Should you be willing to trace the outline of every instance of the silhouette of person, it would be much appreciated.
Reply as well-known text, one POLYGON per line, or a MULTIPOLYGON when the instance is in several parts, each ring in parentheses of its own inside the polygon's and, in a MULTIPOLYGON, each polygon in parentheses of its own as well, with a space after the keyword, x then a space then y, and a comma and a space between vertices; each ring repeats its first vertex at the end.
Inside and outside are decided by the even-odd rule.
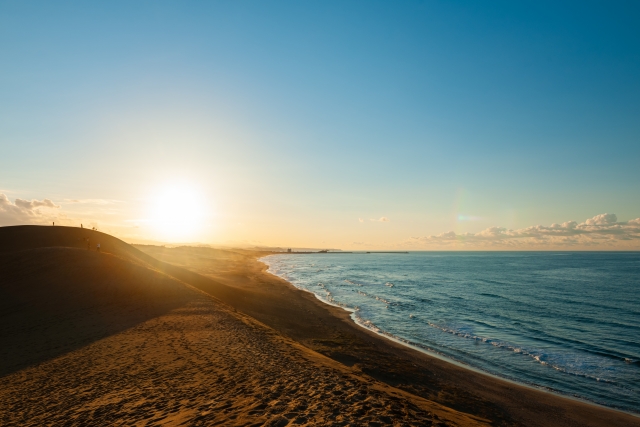
POLYGON ((83 224, 81 224, 81 228, 83 228, 83 224))
POLYGON ((98 252, 100 252, 100 244, 99 242, 96 246, 97 253, 98 252))

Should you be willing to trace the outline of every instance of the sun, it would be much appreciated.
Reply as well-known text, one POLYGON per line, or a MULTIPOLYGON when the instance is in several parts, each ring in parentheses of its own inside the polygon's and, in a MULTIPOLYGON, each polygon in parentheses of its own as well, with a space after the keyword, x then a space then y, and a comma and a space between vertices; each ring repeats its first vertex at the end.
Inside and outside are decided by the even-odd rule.
POLYGON ((159 238, 168 241, 175 242, 180 241, 184 242, 197 240, 198 236, 202 233, 204 227, 205 211, 204 199, 193 187, 182 184, 174 184, 163 188, 154 195, 151 207, 151 223, 159 238))

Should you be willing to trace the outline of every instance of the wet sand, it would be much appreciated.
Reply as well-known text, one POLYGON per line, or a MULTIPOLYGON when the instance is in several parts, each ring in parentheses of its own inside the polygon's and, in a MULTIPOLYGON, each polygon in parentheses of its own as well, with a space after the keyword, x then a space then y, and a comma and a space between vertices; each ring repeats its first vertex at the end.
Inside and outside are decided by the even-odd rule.
POLYGON ((310 293, 297 289, 287 282, 266 272, 266 266, 257 260, 265 253, 231 250, 220 250, 204 248, 167 248, 139 245, 140 249, 158 259, 190 270, 209 278, 211 282, 203 281, 196 285, 201 289, 271 327, 299 343, 340 363, 352 371, 449 407, 490 420, 495 425, 556 426, 640 426, 640 417, 508 382, 452 364, 398 344, 354 324, 345 310, 322 303, 310 293))

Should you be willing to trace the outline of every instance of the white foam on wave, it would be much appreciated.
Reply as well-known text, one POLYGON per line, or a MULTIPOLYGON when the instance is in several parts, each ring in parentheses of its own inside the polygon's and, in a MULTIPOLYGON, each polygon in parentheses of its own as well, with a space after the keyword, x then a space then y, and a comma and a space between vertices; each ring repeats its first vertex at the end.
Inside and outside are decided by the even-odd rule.
POLYGON ((603 382, 615 384, 617 382, 609 378, 606 378, 607 370, 611 370, 611 361, 602 357, 575 353, 548 353, 538 349, 530 349, 523 346, 519 346, 500 340, 480 336, 458 329, 451 328, 433 323, 426 322, 431 326, 444 332, 464 338, 469 339, 488 344, 498 348, 510 351, 514 353, 529 357, 541 365, 549 367, 559 372, 603 382), (594 372, 588 372, 589 367, 594 372))
POLYGON ((357 293, 360 295, 374 300, 379 301, 387 305, 388 307, 388 305, 392 304, 392 302, 382 297, 374 295, 368 294, 365 292, 359 290, 355 290, 353 291, 357 293))

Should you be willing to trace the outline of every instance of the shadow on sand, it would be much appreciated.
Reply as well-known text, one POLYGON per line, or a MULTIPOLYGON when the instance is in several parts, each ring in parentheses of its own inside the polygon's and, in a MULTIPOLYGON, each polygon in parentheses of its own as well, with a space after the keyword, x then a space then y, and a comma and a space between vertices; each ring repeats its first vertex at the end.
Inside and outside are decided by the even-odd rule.
POLYGON ((152 318, 159 316, 185 304, 193 294, 185 285, 166 275, 109 254, 88 251, 84 249, 57 247, 47 247, 0 254, 0 377, 59 356, 111 335, 133 327, 152 318))

